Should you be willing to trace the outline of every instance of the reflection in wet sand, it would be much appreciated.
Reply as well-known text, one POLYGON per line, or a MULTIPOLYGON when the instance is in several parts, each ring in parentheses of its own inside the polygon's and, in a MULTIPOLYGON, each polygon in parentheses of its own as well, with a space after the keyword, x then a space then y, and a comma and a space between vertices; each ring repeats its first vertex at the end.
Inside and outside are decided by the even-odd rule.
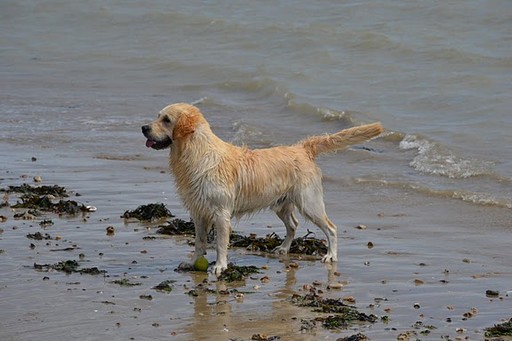
MULTIPOLYGON (((263 297, 256 293, 258 289, 256 284, 253 288, 242 286, 237 288, 220 281, 209 282, 206 275, 191 275, 195 287, 204 289, 207 287, 211 290, 198 290, 193 304, 194 310, 192 323, 183 331, 187 334, 191 334, 191 339, 197 340, 242 339, 250 339, 253 335, 282 337, 293 336, 294 340, 311 340, 317 335, 315 331, 302 330, 301 321, 304 317, 311 318, 312 313, 307 309, 296 307, 289 302, 291 295, 296 292, 298 267, 289 267, 286 260, 283 264, 283 278, 275 281, 272 292, 265 293, 263 297), (244 295, 242 300, 240 294, 244 295), (249 308, 244 308, 245 304, 249 308)), ((325 279, 322 283, 330 283, 337 282, 336 269, 337 264, 317 264, 325 268, 325 279)))

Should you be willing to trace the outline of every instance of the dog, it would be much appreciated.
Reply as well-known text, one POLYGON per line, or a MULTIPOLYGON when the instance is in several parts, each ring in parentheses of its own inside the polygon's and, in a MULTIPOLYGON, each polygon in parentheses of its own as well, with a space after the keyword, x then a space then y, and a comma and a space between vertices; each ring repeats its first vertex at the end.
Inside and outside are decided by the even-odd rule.
POLYGON ((174 177, 178 193, 195 224, 195 260, 206 254, 208 231, 213 228, 216 230, 216 262, 213 268, 213 273, 218 276, 227 268, 227 253, 232 218, 237 218, 269 208, 274 211, 283 222, 286 228, 286 236, 281 245, 276 248, 273 252, 284 254, 288 253, 298 225, 298 221, 294 213, 296 209, 307 219, 319 227, 327 237, 328 251, 321 261, 326 262, 337 262, 337 229, 327 216, 323 199, 322 174, 314 160, 318 155, 343 149, 351 145, 363 142, 379 135, 384 130, 379 122, 345 129, 331 135, 312 136, 292 145, 260 149, 250 149, 244 146, 236 146, 221 139, 213 133, 208 123, 198 108, 190 104, 176 103, 167 106, 161 110, 156 120, 142 127, 142 133, 147 138, 146 147, 158 150, 169 148, 169 166, 174 177))

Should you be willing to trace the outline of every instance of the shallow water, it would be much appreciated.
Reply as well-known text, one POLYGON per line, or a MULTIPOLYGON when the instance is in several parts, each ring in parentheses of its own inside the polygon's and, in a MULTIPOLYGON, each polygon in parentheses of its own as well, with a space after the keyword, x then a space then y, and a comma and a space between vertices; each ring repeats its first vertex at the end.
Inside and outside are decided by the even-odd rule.
MULTIPOLYGON (((157 339, 176 331, 175 338, 194 339, 215 329, 223 336, 249 338, 254 332, 308 339, 335 339, 341 335, 320 330, 301 335, 297 317, 305 311, 286 305, 285 295, 320 277, 327 282, 328 270, 319 262, 304 262, 291 274, 278 259, 231 252, 231 259, 244 264, 268 264, 271 282, 241 303, 229 301, 218 313, 216 304, 204 304, 177 291, 145 303, 137 297, 164 279, 176 278, 180 286, 194 281, 194 276, 176 274, 172 271, 193 249, 181 241, 142 241, 142 237, 154 232, 136 224, 124 225, 119 216, 126 210, 151 202, 163 202, 178 218, 189 219, 177 198, 166 167, 165 152, 146 150, 139 126, 151 120, 164 105, 177 101, 196 102, 221 138, 255 148, 290 143, 309 135, 333 132, 359 123, 382 121, 386 134, 366 144, 320 158, 328 214, 341 230, 338 269, 349 283, 337 296, 353 295, 360 309, 374 303, 375 296, 389 298, 374 313, 390 315, 390 323, 360 328, 373 339, 393 339, 419 319, 432 320, 437 329, 430 334, 456 336, 455 327, 466 328, 470 338, 481 338, 482 329, 510 316, 510 298, 488 300, 485 289, 510 290, 510 244, 512 228, 512 154, 509 144, 512 126, 510 16, 512 3, 455 1, 448 3, 364 1, 344 4, 328 1, 263 4, 242 1, 235 4, 177 2, 119 3, 115 1, 69 2, 49 1, 3 1, 0 5, 0 118, 0 188, 42 176, 44 184, 59 184, 83 195, 79 199, 98 207, 85 224, 80 217, 58 220, 48 231, 82 247, 66 257, 43 244, 31 250, 25 234, 40 230, 38 223, 11 220, 1 224, 0 247, 1 339, 52 339, 72 332, 82 339, 99 339, 101 334, 113 339, 157 339), (47 282, 30 265, 76 257, 81 252, 113 276, 147 276, 143 288, 121 289, 97 277, 52 274, 47 282), (462 322, 461 315, 475 305, 481 311, 475 317, 462 322), (114 238, 105 237, 105 226, 111 224, 118 229, 114 238), (370 227, 363 232, 352 228, 360 223, 370 227), (262 317, 257 312, 262 305, 268 309, 262 317), (375 242, 373 250, 366 247, 367 241, 375 242), (416 287, 415 278, 426 283, 416 287), (117 305, 101 304, 110 299, 117 305), (422 309, 411 308, 418 301, 422 309), (281 317, 287 323, 273 323, 281 317), (142 313, 133 313, 141 304, 142 313)), ((238 223, 236 229, 265 235, 272 224, 281 235, 285 230, 272 215, 265 213, 238 223)))

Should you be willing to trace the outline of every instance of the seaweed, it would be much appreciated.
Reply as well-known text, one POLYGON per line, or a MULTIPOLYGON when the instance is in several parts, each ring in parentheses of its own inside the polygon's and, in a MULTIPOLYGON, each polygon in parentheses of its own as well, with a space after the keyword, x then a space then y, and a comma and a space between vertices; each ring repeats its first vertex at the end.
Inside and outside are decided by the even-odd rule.
POLYGON ((304 237, 295 238, 292 242, 289 252, 292 253, 310 255, 315 256, 319 256, 323 255, 327 253, 327 247, 324 242, 325 241, 310 237, 309 236, 314 233, 308 230, 307 229, 307 233, 304 237))
POLYGON ((171 292, 173 288, 172 284, 176 282, 173 280, 166 280, 153 287, 152 289, 163 292, 169 293, 171 292))
POLYGON ((279 336, 268 336, 265 334, 261 334, 253 334, 251 338, 251 340, 258 341, 274 341, 279 340, 282 338, 279 336))
POLYGON ((142 283, 138 282, 134 283, 130 282, 130 280, 126 278, 123 278, 123 279, 111 281, 110 283, 117 284, 121 286, 130 287, 142 285, 142 283))
POLYGON ((378 317, 372 314, 368 315, 364 313, 359 312, 355 307, 344 304, 341 299, 335 299, 323 298, 313 290, 304 295, 294 294, 291 298, 292 303, 298 306, 316 308, 312 311, 333 314, 326 317, 319 317, 313 320, 321 322, 323 327, 327 329, 345 329, 355 322, 368 322, 373 323, 377 321, 378 317))
MULTIPOLYGON (((230 237, 230 242, 232 247, 244 247, 249 250, 254 251, 267 252, 271 252, 276 248, 281 245, 284 240, 275 233, 268 234, 264 237, 260 237, 258 238, 253 235, 247 236, 239 235, 241 234, 232 233, 230 237)), ((302 237, 296 238, 292 241, 289 252, 297 254, 302 254, 314 256, 319 256, 327 253, 327 247, 323 241, 309 236, 313 233, 308 230, 306 235, 302 237)))
POLYGON ((39 225, 44 228, 50 226, 54 224, 54 222, 50 219, 45 219, 41 221, 40 220, 39 225))
POLYGON ((485 337, 489 337, 512 336, 512 318, 510 318, 510 320, 506 322, 499 324, 495 325, 492 327, 486 328, 485 337))
POLYGON ((51 195, 57 197, 68 197, 67 190, 63 187, 57 185, 49 186, 44 185, 35 187, 28 184, 23 184, 19 186, 10 186, 6 189, 0 189, 0 192, 12 193, 10 192, 25 194, 31 194, 39 196, 44 196, 51 195))
POLYGON ((258 238, 254 235, 246 236, 235 233, 230 234, 230 245, 233 247, 242 247, 252 251, 271 252, 283 242, 283 239, 279 237, 276 233, 269 234, 264 237, 260 237, 258 238))
POLYGON ((79 269, 79 263, 74 260, 65 260, 67 261, 62 261, 55 264, 42 264, 34 263, 33 267, 37 270, 44 271, 48 271, 53 270, 65 272, 67 274, 75 273, 97 275, 106 273, 106 270, 100 270, 96 267, 79 269))
POLYGON ((30 233, 25 236, 29 239, 38 240, 49 240, 54 239, 47 233, 44 234, 44 235, 39 232, 37 232, 32 234, 30 233))
MULTIPOLYGON (((269 253, 278 247, 283 243, 284 239, 278 236, 275 232, 268 234, 264 237, 258 237, 253 234, 247 236, 234 232, 230 233, 230 246, 237 248, 245 248, 250 251, 257 252, 265 252, 269 253)), ((306 235, 294 239, 291 244, 289 252, 293 254, 300 254, 312 256, 320 256, 327 253, 327 247, 324 241, 310 236, 314 233, 307 229, 306 235)), ((177 218, 166 222, 166 225, 159 225, 156 233, 168 235, 186 235, 195 236, 195 225, 193 221, 187 221, 177 218)), ((209 240, 212 240, 211 235, 209 235, 209 240)))
POLYGON ((195 235, 195 224, 191 221, 187 222, 181 219, 177 218, 167 222, 167 225, 158 225, 159 229, 155 232, 159 234, 172 235, 195 235))
POLYGON ((68 261, 63 261, 58 263, 53 266, 54 269, 58 271, 63 271, 67 273, 77 272, 78 270, 79 265, 77 261, 73 260, 66 260, 68 261))
POLYGON ((134 218, 141 221, 151 221, 158 220, 164 218, 174 217, 174 215, 166 208, 164 204, 160 203, 154 203, 146 205, 141 205, 134 210, 130 211, 129 210, 125 211, 121 218, 127 219, 134 218))
POLYGON ((84 205, 80 204, 73 200, 61 200, 57 203, 53 203, 49 196, 45 195, 42 196, 35 194, 28 193, 30 194, 25 194, 20 197, 21 201, 11 206, 13 208, 25 208, 51 212, 58 214, 63 214, 74 215, 80 212, 87 212, 88 208, 84 205))
POLYGON ((227 269, 224 270, 219 277, 219 280, 230 282, 241 281, 245 280, 248 276, 252 274, 259 273, 259 268, 255 266, 237 266, 232 263, 229 263, 227 269))
POLYGON ((353 335, 337 339, 337 341, 366 341, 370 339, 365 335, 361 333, 357 333, 359 334, 353 334, 353 335))

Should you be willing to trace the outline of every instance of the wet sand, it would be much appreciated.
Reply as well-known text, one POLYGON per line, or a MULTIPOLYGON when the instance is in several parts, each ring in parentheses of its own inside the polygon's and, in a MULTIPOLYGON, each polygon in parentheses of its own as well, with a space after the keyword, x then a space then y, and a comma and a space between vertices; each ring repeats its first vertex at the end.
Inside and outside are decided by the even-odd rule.
MULTIPOLYGON (((90 158, 40 151, 35 162, 29 150, 14 147, 0 155, 0 163, 8 166, 0 171, 1 188, 24 183, 34 184, 33 176, 41 176, 43 185, 60 185, 71 191, 71 199, 97 207, 97 211, 70 217, 47 214, 34 220, 18 220, 13 218, 14 211, 4 206, 0 212, 8 220, 1 223, 0 246, 0 340, 50 340, 69 339, 92 340, 250 340, 254 335, 278 337, 282 340, 333 340, 361 333, 373 340, 419 339, 482 340, 486 328, 511 318, 512 296, 509 242, 511 224, 500 209, 485 208, 485 214, 479 212, 480 208, 463 202, 446 204, 445 199, 429 202, 417 195, 401 197, 395 194, 393 203, 388 199, 393 189, 368 186, 360 190, 338 188, 325 178, 327 211, 339 227, 339 262, 332 266, 296 256, 278 257, 233 249, 229 253, 229 260, 239 265, 254 265, 263 268, 260 273, 236 285, 219 282, 212 274, 174 272, 181 262, 190 260, 193 248, 186 237, 162 237, 156 234, 155 224, 126 222, 119 216, 143 204, 162 202, 179 218, 188 220, 188 216, 174 194, 170 177, 162 163, 148 162, 143 156, 103 155, 90 158), (355 324, 344 330, 327 330, 317 323, 315 328, 307 321, 327 315, 290 304, 292 293, 304 293, 307 286, 315 286, 326 297, 347 299, 361 312, 379 316, 378 322, 355 324), (106 271, 105 276, 35 270, 33 264, 53 264, 64 260, 77 260, 81 267, 95 267, 106 271), (173 290, 168 294, 151 289, 166 280, 173 280, 173 290), (54 239, 38 241, 29 239, 25 235, 36 232, 47 233, 54 239), (197 297, 187 294, 200 284, 213 292, 199 292, 197 297), (139 285, 127 287, 112 283, 120 278, 139 285), (55 223, 43 229, 38 223, 43 219, 50 219, 55 223), (500 291, 497 297, 486 297, 486 290, 500 291), (328 289, 328 284, 342 283, 341 289, 328 289), (108 225, 115 228, 114 235, 106 235, 108 225), (350 202, 345 211, 339 201, 350 202), (297 263, 297 268, 288 266, 290 261, 297 263), (365 229, 355 228, 364 223, 365 229)), ((234 225, 234 229, 245 234, 255 233, 260 237, 273 231, 283 236, 284 228, 270 213, 263 213, 234 225)), ((314 226, 301 222, 298 236, 306 234, 306 228, 318 233, 314 226)), ((9 205, 16 202, 16 196, 9 195, 9 205)), ((210 249, 207 258, 214 261, 214 251, 210 249)))

